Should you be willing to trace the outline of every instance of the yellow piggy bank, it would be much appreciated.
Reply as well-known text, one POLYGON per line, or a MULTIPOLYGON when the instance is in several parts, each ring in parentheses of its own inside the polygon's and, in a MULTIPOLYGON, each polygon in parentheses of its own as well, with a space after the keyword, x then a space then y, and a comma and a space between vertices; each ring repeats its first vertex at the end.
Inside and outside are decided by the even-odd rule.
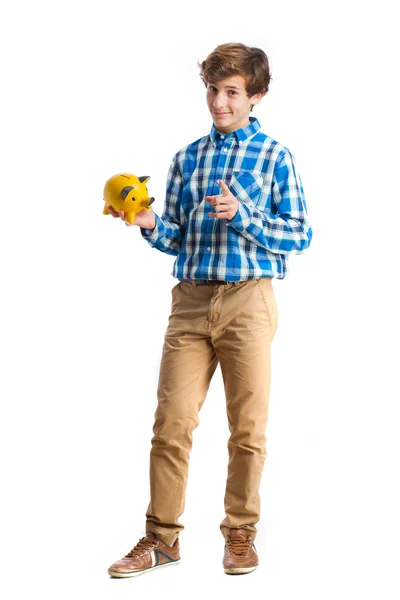
POLYGON ((125 216, 125 220, 131 224, 135 221, 136 213, 141 210, 150 210, 150 205, 155 201, 154 197, 149 197, 146 183, 151 177, 145 176, 138 177, 128 173, 121 173, 113 176, 107 180, 104 189, 103 196, 105 203, 103 214, 109 214, 108 206, 118 212, 122 210, 125 216))

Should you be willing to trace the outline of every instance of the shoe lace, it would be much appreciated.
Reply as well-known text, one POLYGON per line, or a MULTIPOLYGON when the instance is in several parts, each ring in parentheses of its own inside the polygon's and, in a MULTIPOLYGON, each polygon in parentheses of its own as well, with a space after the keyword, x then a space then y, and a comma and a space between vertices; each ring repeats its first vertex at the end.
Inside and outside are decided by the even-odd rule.
POLYGON ((139 541, 132 550, 125 555, 125 557, 129 557, 140 556, 147 552, 154 547, 158 546, 159 542, 158 540, 153 540, 143 537, 139 541))
POLYGON ((240 555, 244 556, 248 555, 252 546, 252 539, 245 539, 237 537, 232 538, 228 536, 227 539, 227 543, 229 552, 236 555, 240 555))

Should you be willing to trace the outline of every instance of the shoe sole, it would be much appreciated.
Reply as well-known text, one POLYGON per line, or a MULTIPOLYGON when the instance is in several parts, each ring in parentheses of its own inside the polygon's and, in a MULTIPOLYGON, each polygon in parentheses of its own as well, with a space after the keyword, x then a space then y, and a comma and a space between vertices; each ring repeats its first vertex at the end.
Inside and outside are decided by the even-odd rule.
POLYGON ((109 569, 108 573, 111 577, 118 578, 124 578, 137 576, 142 575, 150 571, 168 566, 176 565, 180 563, 180 558, 179 560, 173 561, 160 565, 158 565, 144 569, 140 571, 136 571, 124 572, 116 571, 109 569))
POLYGON ((233 567, 225 568, 224 571, 227 574, 243 574, 251 572, 255 570, 257 570, 256 569, 258 565, 254 565, 256 566, 246 567, 233 567))

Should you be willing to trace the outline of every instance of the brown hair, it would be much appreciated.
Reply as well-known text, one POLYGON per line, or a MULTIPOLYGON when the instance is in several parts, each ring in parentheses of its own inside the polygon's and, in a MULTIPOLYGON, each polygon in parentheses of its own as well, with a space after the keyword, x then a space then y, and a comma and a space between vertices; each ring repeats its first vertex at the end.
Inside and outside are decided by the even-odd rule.
POLYGON ((247 46, 241 43, 226 43, 217 46, 207 57, 203 62, 197 62, 197 65, 200 69, 200 77, 203 81, 206 87, 208 83, 214 82, 235 75, 242 75, 245 80, 245 87, 248 97, 260 92, 263 96, 267 94, 270 82, 272 78, 268 58, 264 51, 258 48, 247 46))

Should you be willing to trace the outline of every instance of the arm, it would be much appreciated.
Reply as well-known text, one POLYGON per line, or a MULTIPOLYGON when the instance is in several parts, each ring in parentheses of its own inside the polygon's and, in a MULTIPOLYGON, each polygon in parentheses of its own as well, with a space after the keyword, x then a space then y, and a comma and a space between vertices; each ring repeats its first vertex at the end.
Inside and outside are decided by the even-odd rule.
POLYGON ((252 242, 276 254, 301 254, 310 244, 312 237, 312 230, 307 218, 307 209, 301 180, 295 164, 294 157, 287 148, 278 159, 275 165, 272 182, 271 193, 271 201, 272 210, 259 210, 248 197, 245 201, 233 191, 239 203, 238 211, 232 219, 227 221, 227 225, 231 226, 239 233, 252 242))
POLYGON ((176 155, 175 155, 169 169, 167 178, 166 197, 162 216, 160 217, 155 213, 156 224, 153 230, 141 228, 142 237, 153 247, 163 252, 177 256, 182 245, 183 233, 183 228, 179 221, 179 213, 181 198, 183 177, 176 162, 176 155))

